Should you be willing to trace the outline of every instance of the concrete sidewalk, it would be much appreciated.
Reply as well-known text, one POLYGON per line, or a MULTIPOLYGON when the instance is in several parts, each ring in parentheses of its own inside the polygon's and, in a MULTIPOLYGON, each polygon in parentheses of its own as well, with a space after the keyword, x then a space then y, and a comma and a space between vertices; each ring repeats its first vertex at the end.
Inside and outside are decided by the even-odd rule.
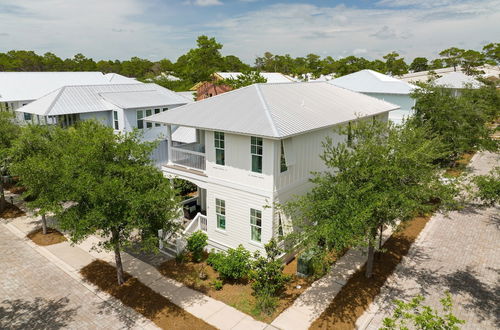
MULTIPOLYGON (((272 326, 256 320, 244 313, 232 307, 185 286, 181 283, 161 275, 155 267, 126 253, 122 253, 122 259, 124 270, 158 293, 164 296, 174 303, 188 312, 219 329, 249 330, 256 329, 276 329, 272 326)), ((96 291, 96 289, 85 282, 79 273, 80 269, 96 259, 101 259, 114 264, 114 255, 108 252, 91 249, 99 241, 99 237, 92 237, 77 245, 71 245, 68 241, 44 247, 37 245, 25 238, 28 233, 40 226, 40 218, 29 215, 5 221, 4 226, 31 246, 38 252, 43 255, 71 276, 96 291)), ((144 327, 157 328, 151 323, 144 327)), ((96 294, 108 295, 97 291, 96 294)), ((20 198, 14 195, 16 199, 20 198)))

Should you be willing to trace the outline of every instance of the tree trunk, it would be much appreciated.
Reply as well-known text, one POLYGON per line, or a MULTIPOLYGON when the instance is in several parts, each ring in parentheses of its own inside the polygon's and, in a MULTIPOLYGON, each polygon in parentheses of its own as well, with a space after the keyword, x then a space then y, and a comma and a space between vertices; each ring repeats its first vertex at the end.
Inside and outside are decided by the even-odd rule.
POLYGON ((383 225, 380 226, 380 231, 379 246, 379 250, 383 249, 382 248, 383 242, 383 225))
POLYGON ((376 229, 371 235, 369 239, 368 256, 368 258, 366 266, 366 270, 365 274, 366 278, 371 278, 373 274, 374 255, 375 251, 376 233, 376 229))
POLYGON ((44 235, 47 234, 47 228, 46 215, 44 214, 43 213, 41 217, 42 223, 42 231, 44 235))
POLYGON ((5 210, 6 206, 7 203, 5 198, 4 187, 3 178, 0 178, 0 212, 2 212, 5 210))
POLYGON ((122 285, 124 282, 123 267, 121 257, 120 249, 119 236, 117 232, 113 231, 112 234, 112 239, 114 242, 114 249, 116 268, 118 285, 122 285))

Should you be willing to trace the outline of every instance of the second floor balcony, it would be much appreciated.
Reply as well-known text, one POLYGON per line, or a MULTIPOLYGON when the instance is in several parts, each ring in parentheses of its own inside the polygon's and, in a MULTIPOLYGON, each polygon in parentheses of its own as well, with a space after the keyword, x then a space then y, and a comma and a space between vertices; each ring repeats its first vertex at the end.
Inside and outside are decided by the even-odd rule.
POLYGON ((204 144, 198 143, 191 143, 187 144, 175 144, 171 146, 171 157, 170 162, 172 165, 176 165, 190 169, 201 171, 205 171, 206 167, 205 148, 204 144))

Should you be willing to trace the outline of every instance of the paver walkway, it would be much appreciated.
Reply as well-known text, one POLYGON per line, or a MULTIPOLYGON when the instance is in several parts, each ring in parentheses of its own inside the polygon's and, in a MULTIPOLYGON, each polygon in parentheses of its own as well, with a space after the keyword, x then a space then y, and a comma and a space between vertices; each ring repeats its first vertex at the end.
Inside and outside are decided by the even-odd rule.
POLYGON ((76 329, 120 329, 129 328, 142 329, 150 323, 144 321, 134 312, 115 304, 113 300, 98 296, 38 253, 0 224, 0 329, 57 329, 61 328, 76 329))
MULTIPOLYGON (((242 312, 221 302, 189 288, 174 280, 167 278, 160 274, 154 266, 127 253, 122 253, 122 259, 124 270, 158 293, 164 296, 172 302, 195 316, 220 329, 242 330, 263 329, 276 329, 270 325, 256 320, 242 312)), ((96 237, 91 237, 77 246, 71 245, 68 241, 44 247, 37 247, 38 250, 55 257, 54 261, 77 276, 79 270, 97 258, 114 263, 114 255, 108 252, 91 249, 100 239, 96 237)), ((39 219, 31 216, 25 216, 4 221, 4 226, 13 232, 17 232, 19 237, 23 237, 39 225, 39 219)))
MULTIPOLYGON (((383 318, 391 315, 393 299, 407 300, 418 294, 422 294, 426 299, 425 303, 440 309, 439 299, 443 297, 446 290, 450 291, 454 304, 453 312, 457 317, 466 321, 462 329, 500 329, 500 207, 492 207, 487 209, 470 208, 460 212, 453 212, 446 216, 439 214, 432 218, 410 250, 409 254, 397 268, 369 309, 357 322, 358 329, 378 329, 382 324, 383 318)), ((472 160, 471 167, 474 174, 484 174, 494 166, 500 165, 498 154, 486 153, 479 153, 472 160)))

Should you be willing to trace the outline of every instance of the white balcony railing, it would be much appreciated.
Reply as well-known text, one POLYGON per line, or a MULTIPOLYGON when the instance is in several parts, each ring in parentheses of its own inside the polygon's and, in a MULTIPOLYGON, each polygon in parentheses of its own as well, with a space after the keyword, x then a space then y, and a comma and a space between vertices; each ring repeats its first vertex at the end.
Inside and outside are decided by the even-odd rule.
POLYGON ((205 153, 197 151, 186 149, 188 148, 176 147, 171 147, 172 151, 171 153, 172 157, 171 162, 174 164, 193 169, 198 170, 206 170, 205 153))

